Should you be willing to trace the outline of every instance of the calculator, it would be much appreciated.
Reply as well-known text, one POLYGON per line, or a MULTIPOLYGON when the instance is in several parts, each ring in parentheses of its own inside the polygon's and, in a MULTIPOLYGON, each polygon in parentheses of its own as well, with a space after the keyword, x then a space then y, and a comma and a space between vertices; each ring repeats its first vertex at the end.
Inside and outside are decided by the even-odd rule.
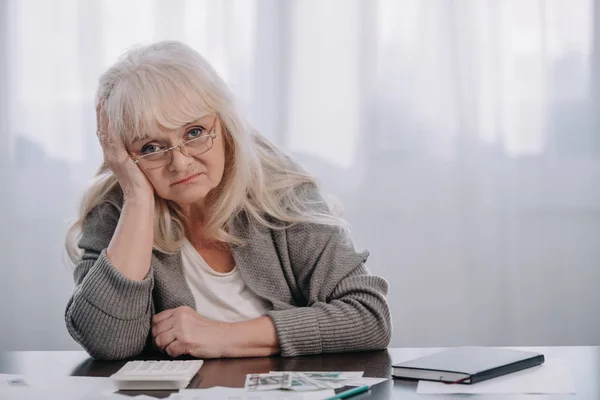
POLYGON ((109 377, 116 383, 119 390, 177 390, 186 388, 203 364, 203 360, 142 360, 140 361, 129 361, 118 371, 109 377))

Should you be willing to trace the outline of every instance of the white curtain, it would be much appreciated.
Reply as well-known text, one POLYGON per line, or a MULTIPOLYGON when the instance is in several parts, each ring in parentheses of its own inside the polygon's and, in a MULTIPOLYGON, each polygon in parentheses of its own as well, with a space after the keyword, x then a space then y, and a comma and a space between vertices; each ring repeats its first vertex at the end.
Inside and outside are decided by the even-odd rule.
POLYGON ((600 344, 600 322, 597 318, 600 247, 600 136, 597 112, 600 94, 600 10, 592 0, 202 0, 54 0, 0 0, 0 191, 0 302, 0 345, 2 349, 77 349, 64 328, 63 309, 73 287, 70 269, 65 265, 62 247, 68 220, 74 217, 81 193, 102 158, 96 139, 93 95, 99 74, 131 45, 166 39, 184 40, 202 53, 226 79, 256 127, 289 151, 321 180, 326 191, 340 200, 351 223, 357 247, 370 249, 369 269, 389 280, 394 329, 392 346, 600 344))

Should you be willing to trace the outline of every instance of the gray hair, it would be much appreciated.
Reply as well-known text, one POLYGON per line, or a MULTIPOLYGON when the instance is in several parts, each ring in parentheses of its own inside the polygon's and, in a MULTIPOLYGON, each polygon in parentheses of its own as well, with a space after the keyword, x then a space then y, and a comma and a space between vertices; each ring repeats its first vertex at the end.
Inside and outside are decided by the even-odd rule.
MULTIPOLYGON (((142 138, 159 127, 174 129, 208 114, 218 115, 222 123, 226 158, 224 175, 218 187, 209 193, 205 202, 209 210, 205 228, 207 236, 226 243, 244 244, 242 240, 227 231, 228 223, 241 212, 263 225, 273 229, 284 229, 292 224, 307 222, 335 226, 347 231, 347 226, 344 220, 332 214, 320 196, 308 196, 306 189, 318 186, 315 179, 275 145, 251 127, 240 112, 228 87, 209 64, 193 49, 180 42, 166 41, 131 49, 100 77, 96 101, 104 100, 108 119, 126 143, 142 138)), ((77 219, 69 229, 66 242, 67 254, 74 263, 81 258, 77 245, 83 222, 89 212, 100 203, 111 202, 111 194, 120 189, 118 181, 110 169, 103 164, 85 192, 77 219)), ((154 249, 171 253, 179 248, 184 236, 184 217, 175 204, 156 196, 154 230, 154 249)))

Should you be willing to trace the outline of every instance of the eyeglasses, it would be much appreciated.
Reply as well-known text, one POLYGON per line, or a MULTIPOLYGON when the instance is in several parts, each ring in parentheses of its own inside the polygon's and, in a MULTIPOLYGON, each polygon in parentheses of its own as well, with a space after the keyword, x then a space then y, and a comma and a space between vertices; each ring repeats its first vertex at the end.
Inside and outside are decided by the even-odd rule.
POLYGON ((131 157, 136 164, 138 164, 145 169, 154 169, 163 167, 169 164, 172 159, 172 152, 179 148, 181 153, 188 157, 194 157, 207 152, 212 148, 216 134, 216 125, 218 118, 217 116, 208 132, 199 136, 184 141, 178 145, 166 149, 148 153, 131 153, 131 157))

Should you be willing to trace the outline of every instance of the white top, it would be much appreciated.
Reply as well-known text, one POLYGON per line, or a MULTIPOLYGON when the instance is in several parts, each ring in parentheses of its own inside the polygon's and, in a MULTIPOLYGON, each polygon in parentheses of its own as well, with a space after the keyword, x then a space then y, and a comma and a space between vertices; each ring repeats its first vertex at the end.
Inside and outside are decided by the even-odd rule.
POLYGON ((183 242, 181 251, 184 275, 195 299, 196 309, 199 314, 209 319, 226 322, 236 322, 249 320, 263 316, 272 309, 271 304, 262 300, 247 287, 236 265, 231 272, 221 273, 212 269, 195 249, 187 239, 183 242))

